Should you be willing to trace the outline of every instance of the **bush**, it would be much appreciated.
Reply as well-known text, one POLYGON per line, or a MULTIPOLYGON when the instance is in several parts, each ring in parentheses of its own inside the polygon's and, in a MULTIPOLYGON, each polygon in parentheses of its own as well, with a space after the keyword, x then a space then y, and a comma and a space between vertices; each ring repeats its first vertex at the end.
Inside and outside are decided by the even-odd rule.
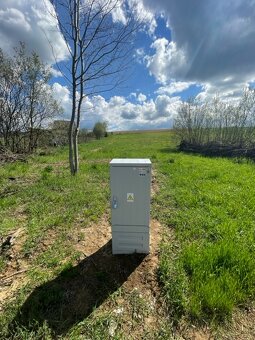
POLYGON ((255 90, 246 89, 238 103, 232 103, 220 100, 220 98, 216 97, 211 101, 201 102, 195 99, 191 99, 187 102, 182 103, 174 123, 175 132, 179 135, 181 141, 188 144, 199 145, 219 144, 225 146, 237 146, 241 148, 253 147, 255 143, 255 121, 254 117, 255 101, 255 90))
POLYGON ((106 131, 106 126, 107 126, 105 122, 97 122, 94 126, 93 130, 94 136, 95 134, 96 139, 100 139, 105 136, 107 132, 106 131))

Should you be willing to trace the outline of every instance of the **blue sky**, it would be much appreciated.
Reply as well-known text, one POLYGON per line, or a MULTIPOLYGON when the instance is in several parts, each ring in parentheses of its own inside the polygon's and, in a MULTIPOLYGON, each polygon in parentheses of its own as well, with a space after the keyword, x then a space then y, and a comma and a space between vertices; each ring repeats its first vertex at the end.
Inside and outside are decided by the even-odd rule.
MULTIPOLYGON (((134 13, 146 13, 143 20, 143 29, 137 36, 133 51, 134 59, 128 79, 122 86, 109 92, 87 97, 83 106, 81 126, 91 128, 96 121, 107 121, 110 130, 155 129, 171 127, 181 101, 187 100, 191 96, 204 100, 218 94, 225 100, 238 100, 244 87, 255 84, 255 0, 170 0, 120 0, 120 8, 114 15, 113 21, 124 24, 125 12, 124 4, 128 3, 134 9, 134 13)), ((35 50, 52 69, 54 74, 51 83, 55 96, 64 108, 64 119, 69 119, 71 107, 70 90, 65 81, 57 71, 49 41, 54 45, 55 54, 62 63, 68 62, 68 54, 62 37, 53 18, 49 13, 52 9, 49 0, 9 0, 0 2, 0 47, 10 55, 19 41, 25 41, 29 50, 35 50)))

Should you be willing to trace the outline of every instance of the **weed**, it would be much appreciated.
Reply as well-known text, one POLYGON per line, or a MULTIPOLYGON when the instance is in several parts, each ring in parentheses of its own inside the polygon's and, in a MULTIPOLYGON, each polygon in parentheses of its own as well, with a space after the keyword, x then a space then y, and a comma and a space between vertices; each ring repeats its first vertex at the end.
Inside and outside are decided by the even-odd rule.
POLYGON ((49 173, 53 171, 53 167, 50 165, 49 165, 45 167, 43 171, 47 173, 49 173))
POLYGON ((140 322, 143 321, 146 316, 148 316, 150 307, 147 300, 143 296, 139 291, 139 290, 135 288, 130 294, 129 298, 129 302, 131 307, 132 320, 136 322, 140 322))

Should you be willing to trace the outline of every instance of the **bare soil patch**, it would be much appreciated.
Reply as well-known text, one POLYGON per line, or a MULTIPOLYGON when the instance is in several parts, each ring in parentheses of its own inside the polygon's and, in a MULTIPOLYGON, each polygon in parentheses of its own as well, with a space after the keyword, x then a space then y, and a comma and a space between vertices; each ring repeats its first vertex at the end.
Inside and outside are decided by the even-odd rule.
POLYGON ((231 320, 230 323, 223 328, 219 330, 218 334, 220 335, 217 337, 223 340, 230 340, 234 339, 239 340, 254 340, 255 338, 255 306, 254 304, 251 306, 246 308, 241 310, 241 309, 235 311, 231 320))
MULTIPOLYGON (((25 302, 14 321, 26 327, 35 320, 40 324, 46 320, 54 333, 60 335, 66 334, 73 325, 89 316, 97 305, 96 313, 102 311, 112 314, 114 310, 121 311, 122 327, 127 335, 132 328, 132 339, 141 339, 141 332, 155 331, 162 321, 162 316, 164 312, 157 279, 159 244, 161 236, 161 227, 158 221, 151 220, 151 250, 149 255, 141 254, 112 256, 111 245, 111 230, 108 216, 106 213, 98 223, 82 228, 72 237, 77 238, 75 247, 82 255, 76 266, 67 269, 54 279, 36 288, 25 302), (110 297, 112 293, 117 292, 120 287, 123 294, 113 301, 110 297), (53 300, 49 299, 45 303, 45 296, 52 296, 53 300), (137 305, 143 303, 142 309, 137 305), (134 329, 134 318, 137 322, 134 329), (57 296, 56 301, 53 294, 57 296)), ((111 328, 109 332, 115 332, 111 328)))
POLYGON ((151 183, 152 183, 151 190, 151 196, 154 197, 159 190, 159 185, 157 181, 156 172, 156 170, 154 169, 152 169, 152 176, 151 183))
MULTIPOLYGON (((165 310, 163 301, 161 297, 160 289, 157 278, 157 273, 159 257, 159 248, 162 232, 162 227, 158 221, 152 220, 150 226, 150 254, 143 256, 137 266, 133 270, 120 266, 119 269, 114 271, 115 279, 120 282, 123 275, 123 271, 127 270, 131 272, 122 285, 122 292, 114 302, 108 299, 104 301, 102 305, 98 308, 98 313, 102 312, 115 313, 121 318, 121 327, 125 334, 132 332, 132 339, 141 339, 143 334, 152 333, 159 329, 162 319, 165 318, 165 310), (140 302, 144 303, 144 307, 134 305, 140 302), (134 318, 136 321, 134 326, 134 318)), ((84 241, 80 241, 76 249, 82 251, 87 257, 111 240, 111 228, 109 219, 106 214, 97 225, 92 225, 84 230, 85 236, 84 241)), ((109 262, 115 263, 115 258, 124 256, 113 256, 111 253, 111 247, 108 247, 108 251, 104 253, 105 258, 100 259, 103 263, 104 259, 108 265, 110 270, 111 266, 109 262)), ((114 335, 114 327, 112 324, 108 331, 114 335)), ((129 257, 132 261, 133 255, 123 255, 128 258, 129 257)))
POLYGON ((1 143, 0 146, 0 164, 3 163, 12 163, 18 161, 26 162, 27 155, 23 154, 19 154, 11 152, 8 148, 4 147, 1 143))
POLYGON ((23 162, 27 162, 27 156, 23 154, 16 154, 11 152, 7 150, 1 149, 1 146, 0 149, 0 164, 11 163, 18 161, 23 162))
POLYGON ((21 251, 23 245, 26 239, 26 235, 24 227, 20 227, 14 231, 9 233, 0 240, 1 246, 1 255, 5 260, 6 266, 0 276, 0 311, 1 311, 6 301, 10 300, 14 296, 17 291, 26 281, 26 271, 28 270, 29 266, 27 259, 24 258, 21 251))
MULTIPOLYGON (((113 256, 111 250, 111 236, 110 213, 108 210, 102 217, 98 223, 87 226, 80 226, 73 235, 75 247, 81 254, 80 260, 85 261, 90 259, 94 268, 94 272, 101 274, 106 281, 110 278, 121 284, 117 284, 118 288, 121 288, 122 293, 113 301, 110 299, 106 299, 98 306, 97 313, 115 313, 121 320, 122 331, 126 334, 132 333, 132 339, 141 339, 143 335, 152 333, 159 329, 162 322, 166 317, 166 311, 161 294, 157 277, 157 273, 159 260, 159 248, 162 235, 162 227, 157 220, 151 220, 150 227, 150 253, 146 255, 141 254, 113 256), (99 251, 101 255, 100 260, 95 256, 99 251), (145 305, 137 307, 139 303, 145 305)), ((156 179, 155 171, 152 172, 152 196, 155 195, 159 188, 156 179)), ((115 329, 114 324, 109 325, 109 334, 113 337, 115 329)), ((90 272, 90 276, 94 278, 93 286, 97 288, 97 277, 90 272)))
POLYGON ((244 310, 240 309, 235 310, 232 317, 229 321, 225 323, 216 330, 213 330, 206 326, 202 327, 191 326, 184 322, 176 334, 180 334, 181 338, 186 340, 250 340, 255 340, 255 307, 253 306, 244 310))

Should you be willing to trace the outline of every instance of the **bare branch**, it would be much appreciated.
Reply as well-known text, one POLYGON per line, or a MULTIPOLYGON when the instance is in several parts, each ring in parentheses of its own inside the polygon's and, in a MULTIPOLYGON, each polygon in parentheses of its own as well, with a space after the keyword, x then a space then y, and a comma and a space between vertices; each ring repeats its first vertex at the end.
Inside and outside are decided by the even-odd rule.
POLYGON ((132 45, 131 42, 139 26, 132 16, 132 11, 126 12, 126 23, 113 22, 113 11, 122 4, 120 0, 90 0, 86 1, 74 0, 51 0, 55 10, 60 31, 69 50, 71 58, 69 64, 72 66, 68 69, 70 76, 65 76, 71 80, 72 102, 72 110, 69 133, 69 158, 71 173, 74 174, 78 171, 78 153, 77 138, 79 130, 80 118, 83 99, 92 93, 100 93, 109 91, 113 89, 123 81, 122 75, 130 64, 128 58, 130 61, 132 45), (107 81, 108 77, 111 81, 107 81))

